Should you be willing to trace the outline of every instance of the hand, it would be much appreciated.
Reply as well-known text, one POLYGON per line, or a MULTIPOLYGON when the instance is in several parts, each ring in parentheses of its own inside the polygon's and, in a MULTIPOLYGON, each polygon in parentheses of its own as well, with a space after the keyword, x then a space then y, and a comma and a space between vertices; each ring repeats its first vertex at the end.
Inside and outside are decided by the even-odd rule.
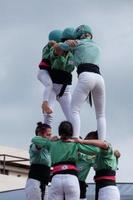
POLYGON ((60 48, 58 44, 57 43, 53 46, 54 50, 54 53, 59 56, 60 56, 64 55, 64 51, 60 48))
POLYGON ((56 41, 52 40, 51 40, 47 43, 51 46, 54 46, 56 43, 56 41))
POLYGON ((120 154, 119 150, 114 150, 114 155, 117 157, 115 158, 119 158, 121 156, 121 152, 120 154))
POLYGON ((66 43, 67 44, 72 47, 75 47, 77 45, 77 41, 75 40, 67 40, 66 43))
POLYGON ((53 136, 49 139, 52 141, 56 141, 59 140, 58 136, 53 136))

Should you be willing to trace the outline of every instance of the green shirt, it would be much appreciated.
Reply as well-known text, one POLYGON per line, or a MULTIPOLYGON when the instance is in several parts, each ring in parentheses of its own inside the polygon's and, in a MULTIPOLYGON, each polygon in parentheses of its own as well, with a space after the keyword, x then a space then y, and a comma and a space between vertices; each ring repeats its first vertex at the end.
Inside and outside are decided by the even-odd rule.
POLYGON ((74 56, 74 61, 76 66, 81 65, 79 64, 89 63, 97 65, 99 65, 100 59, 100 53, 101 51, 99 47, 92 39, 88 38, 85 39, 77 40, 77 45, 74 47, 73 48, 68 45, 69 44, 64 43, 60 43, 60 48, 65 51, 72 50, 72 52, 74 56))
POLYGON ((76 162, 78 159, 78 152, 81 152, 85 154, 92 155, 96 155, 100 152, 100 148, 94 146, 81 144, 80 143, 66 142, 61 141, 63 140, 51 141, 45 138, 39 137, 41 136, 37 136, 32 139, 32 142, 38 146, 43 147, 49 150, 51 155, 52 165, 56 163, 63 162, 76 162))
POLYGON ((71 73, 74 69, 74 65, 73 54, 71 52, 67 52, 65 56, 56 56, 54 53, 54 49, 51 49, 50 59, 51 63, 51 67, 54 69, 65 71, 69 73, 71 73))
POLYGON ((103 169, 111 169, 116 171, 117 170, 118 160, 114 154, 113 150, 111 146, 111 144, 107 150, 105 150, 101 149, 101 151, 99 155, 97 155, 94 166, 94 169, 97 171, 103 169))
POLYGON ((50 57, 50 52, 51 46, 48 44, 43 48, 42 53, 42 59, 48 59, 49 61, 50 57))
POLYGON ((80 181, 85 181, 87 177, 91 167, 93 166, 96 156, 84 155, 86 154, 79 153, 79 157, 77 162, 76 163, 77 167, 79 171, 78 173, 78 177, 80 181))
POLYGON ((42 147, 43 148, 38 149, 35 144, 31 144, 30 147, 29 151, 30 157, 30 163, 33 164, 40 164, 45 165, 49 167, 51 166, 51 157, 49 152, 46 148, 42 147))

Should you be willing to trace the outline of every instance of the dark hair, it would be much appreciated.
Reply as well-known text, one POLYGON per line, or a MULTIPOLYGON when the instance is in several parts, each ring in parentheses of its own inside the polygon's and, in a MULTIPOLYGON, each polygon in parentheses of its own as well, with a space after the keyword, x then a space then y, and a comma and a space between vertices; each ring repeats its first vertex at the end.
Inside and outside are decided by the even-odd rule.
POLYGON ((88 133, 84 139, 86 140, 93 139, 98 139, 98 134, 97 129, 96 131, 92 131, 88 133))
POLYGON ((35 135, 37 135, 42 132, 44 132, 49 128, 51 128, 51 126, 47 124, 40 122, 39 123, 38 121, 37 126, 35 130, 35 135))
POLYGON ((63 139, 71 138, 73 135, 73 128, 71 122, 67 121, 62 121, 59 126, 58 131, 60 137, 61 135, 62 140, 63 139))
MULTIPOLYGON (((75 38, 80 40, 83 34, 82 35, 77 37, 78 38, 75 38)), ((93 36, 92 34, 88 32, 90 35, 92 40, 93 36)), ((83 35, 85 35, 85 37, 87 37, 87 33, 83 35)))

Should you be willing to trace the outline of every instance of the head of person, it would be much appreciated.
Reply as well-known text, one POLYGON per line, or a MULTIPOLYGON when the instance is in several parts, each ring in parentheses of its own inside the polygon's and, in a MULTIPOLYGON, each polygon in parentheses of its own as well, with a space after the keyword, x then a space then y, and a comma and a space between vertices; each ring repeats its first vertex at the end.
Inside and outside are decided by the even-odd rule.
POLYGON ((96 131, 92 131, 87 134, 84 139, 86 140, 97 139, 98 139, 98 134, 97 129, 96 131))
POLYGON ((76 39, 83 39, 88 37, 92 39, 93 37, 93 33, 91 28, 87 25, 81 25, 77 27, 74 32, 74 35, 76 39))
POLYGON ((49 39, 49 41, 61 42, 62 35, 62 31, 57 29, 58 30, 54 30, 50 32, 48 37, 49 39))
POLYGON ((61 139, 63 139, 63 140, 71 138, 73 135, 73 128, 71 122, 67 121, 62 121, 60 124, 58 129, 58 133, 61 139))
POLYGON ((47 124, 40 122, 39 123, 38 121, 37 126, 35 130, 35 135, 38 136, 45 137, 46 138, 50 138, 52 134, 51 131, 52 131, 51 127, 47 124))
POLYGON ((75 39, 74 34, 75 29, 72 27, 68 27, 64 29, 62 33, 62 42, 63 42, 70 39, 75 39))

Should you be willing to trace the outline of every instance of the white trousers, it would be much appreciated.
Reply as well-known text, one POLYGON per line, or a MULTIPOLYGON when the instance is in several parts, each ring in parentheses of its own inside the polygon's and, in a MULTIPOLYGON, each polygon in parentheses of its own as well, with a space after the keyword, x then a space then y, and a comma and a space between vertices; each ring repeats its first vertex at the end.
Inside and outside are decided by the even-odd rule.
MULTIPOLYGON (((54 111, 55 104, 56 100, 58 101, 67 120, 70 121, 71 121, 71 87, 69 84, 66 88, 63 95, 60 98, 56 96, 59 94, 62 87, 62 84, 55 84, 54 82, 53 87, 53 89, 52 90, 48 101, 50 106, 52 109, 54 111)), ((52 113, 52 114, 50 114, 44 113, 44 123, 46 123, 50 125, 51 127, 53 118, 54 112, 52 113)))
POLYGON ((59 175, 55 175, 52 179, 51 186, 49 192, 49 198, 47 199, 52 200, 79 200, 80 198, 80 191, 78 179, 76 176, 68 174, 57 174, 59 175))
MULTIPOLYGON (((41 196, 40 181, 34 179, 28 178, 30 179, 27 179, 25 190, 27 200, 42 200, 41 196)), ((44 200, 48 200, 48 186, 46 186, 45 191, 44 200)))
POLYGON ((120 194, 118 189, 117 186, 107 186, 105 187, 104 187, 99 190, 98 199, 99 200, 120 200, 120 194))
MULTIPOLYGON (((71 108, 70 110, 71 102, 71 93, 70 91, 71 87, 69 84, 66 88, 62 97, 58 98, 56 98, 58 94, 59 94, 61 89, 63 85, 61 84, 57 84, 53 83, 49 74, 47 70, 39 70, 37 77, 40 82, 44 85, 43 100, 44 101, 48 101, 50 107, 54 110, 54 108, 56 100, 58 101, 60 105, 67 120, 70 121, 71 119, 71 108)), ((44 113, 44 123, 45 123, 51 126, 52 124, 53 117, 53 113, 51 114, 44 113)))
MULTIPOLYGON (((79 75, 78 82, 72 96, 71 109, 72 107, 72 122, 74 131, 74 135, 75 137, 79 137, 80 133, 80 110, 82 105, 86 100, 90 91, 92 92, 92 95, 95 108, 96 118, 97 122, 98 138, 104 140, 106 137, 106 128, 105 109, 105 86, 104 81, 101 75, 95 73, 89 72, 83 72, 79 75)), ((92 122, 86 121, 87 125, 88 124, 92 122)))
POLYGON ((53 88, 53 84, 50 76, 47 70, 39 70, 37 77, 40 82, 44 85, 43 97, 43 101, 48 101, 49 98, 52 90, 53 88))

